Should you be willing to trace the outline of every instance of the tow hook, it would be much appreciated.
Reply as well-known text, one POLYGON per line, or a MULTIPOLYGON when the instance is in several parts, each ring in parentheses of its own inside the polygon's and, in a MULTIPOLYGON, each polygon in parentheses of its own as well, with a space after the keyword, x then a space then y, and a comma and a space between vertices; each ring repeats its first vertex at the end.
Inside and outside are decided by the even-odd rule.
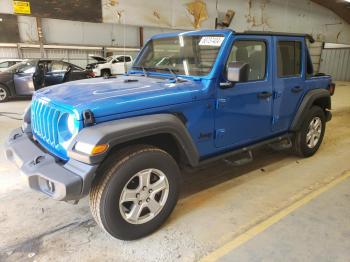
POLYGON ((15 140, 20 137, 21 137, 21 134, 17 133, 13 135, 12 139, 15 140))
POLYGON ((34 159, 32 163, 34 166, 39 164, 41 161, 45 159, 45 157, 40 155, 41 156, 38 156, 34 159))

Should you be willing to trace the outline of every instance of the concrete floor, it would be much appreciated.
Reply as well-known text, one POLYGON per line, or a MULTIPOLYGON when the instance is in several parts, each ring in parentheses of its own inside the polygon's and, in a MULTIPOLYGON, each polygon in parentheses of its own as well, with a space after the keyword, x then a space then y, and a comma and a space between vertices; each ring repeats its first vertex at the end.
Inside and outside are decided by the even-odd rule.
MULTIPOLYGON (((342 175, 345 171, 350 169, 350 84, 339 82, 333 99, 334 115, 333 120, 328 124, 324 142, 317 154, 312 158, 300 159, 287 152, 276 152, 266 149, 256 152, 254 162, 240 167, 233 167, 222 160, 194 172, 184 172, 182 197, 172 215, 161 229, 150 236, 140 240, 129 242, 115 240, 104 233, 95 223, 90 215, 87 198, 75 206, 66 203, 56 202, 28 189, 20 177, 19 172, 0 155, 0 261, 102 261, 183 261, 196 261, 227 243, 256 225, 342 175)), ((345 210, 350 204, 348 189, 349 182, 345 181, 327 193, 322 194, 314 200, 234 250, 230 250, 222 259, 229 261, 235 260, 240 261, 260 260, 277 261, 283 260, 298 261, 349 261, 350 242, 343 239, 349 238, 349 212, 345 210), (326 250, 316 254, 315 243, 327 244, 328 256, 321 256, 326 250)), ((0 116, 0 140, 4 139, 10 130, 20 125, 20 121, 0 116)), ((0 105, 0 112, 16 112, 21 113, 29 101, 15 101, 0 105)))

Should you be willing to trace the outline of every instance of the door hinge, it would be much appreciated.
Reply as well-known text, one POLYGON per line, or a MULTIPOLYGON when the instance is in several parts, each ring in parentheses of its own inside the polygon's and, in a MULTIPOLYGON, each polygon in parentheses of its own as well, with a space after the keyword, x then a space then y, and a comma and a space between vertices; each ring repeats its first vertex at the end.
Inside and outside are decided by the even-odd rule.
POLYGON ((280 92, 275 91, 274 94, 273 98, 276 99, 282 96, 282 93, 280 92))
POLYGON ((217 129, 215 132, 215 139, 220 139, 224 137, 226 130, 224 129, 217 129))
POLYGON ((272 122, 273 126, 279 119, 279 116, 277 115, 275 116, 273 116, 272 118, 272 122))
POLYGON ((223 98, 219 98, 221 99, 217 99, 216 104, 216 109, 224 108, 225 104, 227 101, 227 99, 223 98))

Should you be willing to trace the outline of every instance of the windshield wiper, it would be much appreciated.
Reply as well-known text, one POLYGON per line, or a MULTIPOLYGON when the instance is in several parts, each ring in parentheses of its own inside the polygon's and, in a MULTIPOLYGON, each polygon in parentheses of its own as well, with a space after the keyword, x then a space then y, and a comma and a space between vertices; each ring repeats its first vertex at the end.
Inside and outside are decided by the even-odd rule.
POLYGON ((148 73, 150 71, 167 71, 172 75, 177 82, 179 80, 178 75, 174 72, 179 72, 179 70, 177 69, 172 69, 168 67, 151 67, 137 66, 133 66, 133 68, 138 69, 142 69, 145 75, 148 76, 147 72, 148 73))
POLYGON ((143 66, 133 66, 133 68, 138 69, 142 69, 144 76, 148 77, 148 73, 146 69, 149 69, 143 66))

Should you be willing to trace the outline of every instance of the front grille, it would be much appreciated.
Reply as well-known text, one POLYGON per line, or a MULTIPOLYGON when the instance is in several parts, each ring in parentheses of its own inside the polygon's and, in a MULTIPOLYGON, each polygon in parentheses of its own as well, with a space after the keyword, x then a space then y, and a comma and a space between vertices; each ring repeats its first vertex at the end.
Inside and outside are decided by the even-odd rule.
POLYGON ((31 122, 33 133, 49 145, 55 148, 58 144, 58 129, 57 125, 59 117, 61 112, 55 108, 49 105, 46 101, 38 100, 33 100, 32 104, 31 113, 31 122))

